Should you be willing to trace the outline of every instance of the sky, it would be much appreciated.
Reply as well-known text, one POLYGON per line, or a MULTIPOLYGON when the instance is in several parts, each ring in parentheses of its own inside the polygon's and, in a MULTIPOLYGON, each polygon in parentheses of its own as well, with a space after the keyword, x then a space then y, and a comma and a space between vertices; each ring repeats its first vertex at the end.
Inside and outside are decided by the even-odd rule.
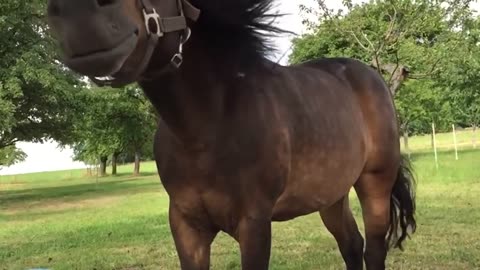
MULTIPOLYGON (((83 163, 72 161, 72 150, 68 148, 62 150, 58 149, 56 142, 49 142, 44 144, 24 143, 17 144, 28 156, 25 162, 20 163, 7 168, 0 169, 0 175, 16 174, 33 172, 69 169, 86 167, 83 163)), ((315 0, 276 0, 275 6, 275 11, 285 15, 277 19, 278 26, 297 35, 301 35, 304 31, 302 24, 302 20, 299 9, 300 4, 310 5, 315 5, 315 0)), ((282 64, 287 63, 291 45, 290 40, 295 36, 289 35, 283 35, 275 38, 274 43, 277 49, 277 54, 272 58, 282 64)), ((324 0, 329 8, 339 9, 341 5, 339 0, 324 0)), ((479 4, 475 2, 474 8, 478 10, 479 4)), ((356 3, 362 0, 357 0, 356 3)))
MULTIPOLYGON (((302 17, 300 16, 300 12, 299 5, 303 4, 307 6, 314 6, 317 0, 276 0, 274 3, 275 6, 274 11, 277 11, 281 14, 285 14, 277 19, 278 26, 283 29, 294 33, 297 35, 299 35, 306 33, 302 24, 302 17)), ((282 64, 286 64, 288 61, 288 56, 291 49, 291 44, 290 40, 296 36, 292 35, 282 35, 275 38, 275 43, 277 51, 278 51, 274 58, 276 60, 282 64)), ((325 0, 326 5, 330 8, 338 9, 342 6, 339 0, 325 0)), ((354 0, 354 2, 361 2, 358 0, 354 0)))
POLYGON ((73 151, 69 148, 62 150, 57 148, 58 146, 55 142, 51 141, 43 144, 37 143, 29 143, 23 142, 17 143, 17 147, 23 150, 28 155, 25 161, 6 168, 0 169, 0 175, 22 174, 31 172, 52 171, 80 168, 86 168, 85 164, 78 162, 73 162, 72 157, 73 151))

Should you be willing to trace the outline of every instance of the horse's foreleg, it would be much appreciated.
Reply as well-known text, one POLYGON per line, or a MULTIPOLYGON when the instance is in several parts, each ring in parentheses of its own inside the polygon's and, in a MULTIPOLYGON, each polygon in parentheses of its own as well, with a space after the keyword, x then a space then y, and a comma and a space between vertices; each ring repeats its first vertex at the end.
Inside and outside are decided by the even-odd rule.
POLYGON ((181 269, 184 270, 208 270, 210 267, 210 250, 211 244, 215 237, 218 231, 212 229, 206 224, 199 224, 197 219, 193 222, 183 216, 175 207, 171 207, 169 212, 170 224, 172 233, 180 261, 181 269))
POLYGON ((253 216, 245 216, 240 222, 238 228, 238 239, 240 244, 241 256, 242 270, 267 270, 269 267, 271 244, 271 221, 269 217, 270 216, 258 218, 253 216))
POLYGON ((395 174, 391 173, 364 173, 355 186, 362 208, 365 227, 366 242, 365 259, 367 270, 384 270, 388 247, 386 237, 390 224, 390 201, 391 191, 395 178, 395 174))
POLYGON ((320 212, 321 217, 326 227, 335 238, 337 242, 338 246, 346 265, 347 270, 363 270, 363 253, 364 241, 359 231, 355 220, 350 209, 348 194, 345 197, 330 207, 320 212))

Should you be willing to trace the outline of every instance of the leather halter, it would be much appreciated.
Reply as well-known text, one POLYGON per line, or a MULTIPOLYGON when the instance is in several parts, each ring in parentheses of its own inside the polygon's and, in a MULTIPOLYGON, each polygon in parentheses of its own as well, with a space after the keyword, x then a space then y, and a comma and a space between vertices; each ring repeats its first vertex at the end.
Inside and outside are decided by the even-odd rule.
POLYGON ((186 17, 196 22, 201 12, 186 0, 177 0, 177 7, 179 11, 179 16, 161 18, 149 0, 139 0, 142 7, 142 11, 144 20, 147 37, 147 47, 142 60, 135 71, 127 74, 122 74, 122 77, 118 78, 109 78, 104 80, 93 77, 89 78, 99 86, 104 86, 121 87, 127 85, 136 81, 144 72, 148 65, 159 40, 166 33, 181 31, 186 32, 180 36, 180 43, 178 52, 173 56, 169 64, 163 69, 167 68, 171 65, 175 68, 179 68, 183 61, 182 50, 183 44, 190 38, 190 30, 188 27, 186 17))

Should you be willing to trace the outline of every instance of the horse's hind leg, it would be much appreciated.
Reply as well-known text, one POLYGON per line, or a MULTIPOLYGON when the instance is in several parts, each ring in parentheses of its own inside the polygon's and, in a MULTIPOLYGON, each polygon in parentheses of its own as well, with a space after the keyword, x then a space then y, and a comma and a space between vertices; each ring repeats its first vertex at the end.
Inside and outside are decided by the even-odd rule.
POLYGON ((355 188, 362 207, 365 227, 366 245, 364 256, 367 270, 385 270, 385 261, 387 253, 387 247, 386 236, 389 229, 390 219, 390 199, 391 189, 393 185, 395 175, 388 173, 364 173, 356 184, 355 188))
POLYGON ((395 247, 402 248, 402 243, 409 234, 409 228, 414 232, 416 228, 415 213, 415 193, 414 186, 415 180, 410 170, 410 166, 407 160, 402 157, 399 168, 372 172, 364 172, 355 186, 362 208, 365 226, 366 242, 365 259, 367 270, 385 269, 385 260, 390 243, 395 247))
POLYGON ((321 217, 326 227, 332 234, 335 238, 346 265, 347 270, 363 270, 363 253, 364 241, 358 229, 357 225, 350 208, 348 194, 345 197, 330 207, 320 212, 321 217))

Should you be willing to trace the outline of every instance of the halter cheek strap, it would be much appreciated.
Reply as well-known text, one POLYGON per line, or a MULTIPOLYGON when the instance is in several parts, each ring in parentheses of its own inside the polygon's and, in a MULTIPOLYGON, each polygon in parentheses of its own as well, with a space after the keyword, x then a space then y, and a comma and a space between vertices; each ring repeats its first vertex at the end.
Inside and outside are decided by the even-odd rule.
POLYGON ((187 41, 190 36, 190 30, 187 25, 186 17, 194 21, 197 21, 200 15, 200 11, 192 5, 186 0, 177 0, 177 7, 179 11, 179 16, 161 18, 149 0, 139 0, 142 7, 142 11, 144 20, 147 37, 147 46, 142 60, 135 71, 129 74, 125 74, 120 78, 110 78, 105 80, 92 77, 89 78, 98 85, 103 86, 121 87, 136 81, 146 69, 159 40, 166 33, 181 31, 186 32, 180 36, 181 38, 178 52, 173 56, 169 64, 175 68, 179 68, 183 61, 183 44, 187 41))

